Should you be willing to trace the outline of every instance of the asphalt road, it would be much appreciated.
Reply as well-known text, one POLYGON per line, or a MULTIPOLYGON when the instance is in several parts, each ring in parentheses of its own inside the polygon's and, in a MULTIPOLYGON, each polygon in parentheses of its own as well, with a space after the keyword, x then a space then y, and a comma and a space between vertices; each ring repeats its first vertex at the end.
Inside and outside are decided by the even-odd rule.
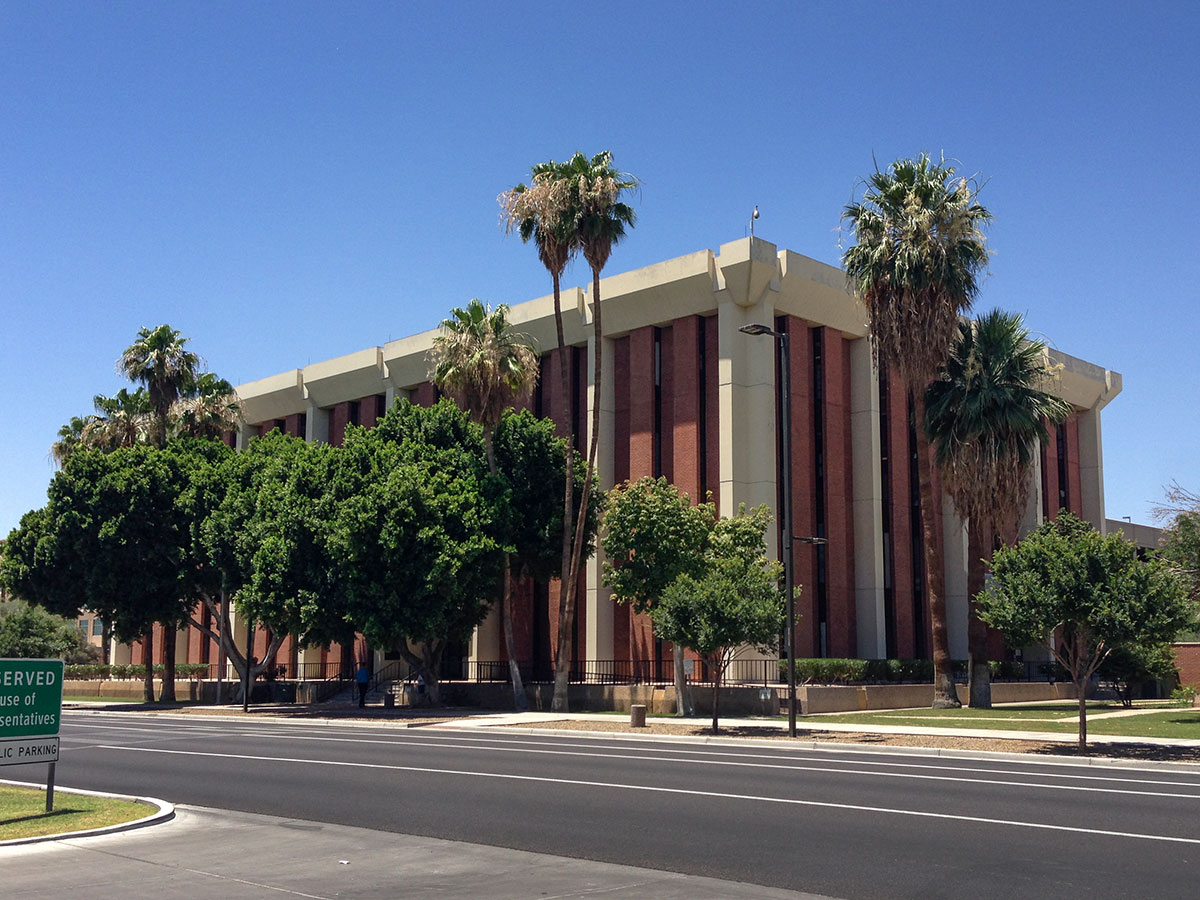
POLYGON ((843 898, 1195 898, 1200 880, 1200 769, 1089 767, 1062 763, 937 758, 932 756, 690 744, 438 729, 67 712, 62 731, 60 784, 165 798, 173 802, 352 826, 707 876, 843 898))

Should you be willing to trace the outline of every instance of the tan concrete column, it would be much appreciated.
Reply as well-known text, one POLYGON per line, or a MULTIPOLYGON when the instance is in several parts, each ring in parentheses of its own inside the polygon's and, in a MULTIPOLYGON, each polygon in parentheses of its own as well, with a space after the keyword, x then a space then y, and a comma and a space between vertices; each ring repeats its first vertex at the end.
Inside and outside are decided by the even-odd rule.
POLYGON ((879 380, 868 338, 862 338, 850 343, 851 387, 851 431, 852 455, 855 592, 858 655, 863 658, 885 658, 887 654, 884 585, 880 411, 879 380))
POLYGON ((474 663, 482 661, 496 661, 502 658, 501 650, 502 634, 501 608, 498 600, 489 611, 485 619, 477 628, 472 636, 470 647, 470 661, 474 663))
POLYGON ((1084 519, 1104 533, 1106 520, 1103 484, 1101 404, 1078 414, 1079 455, 1082 511, 1084 519))
MULTIPOLYGON (((754 336, 741 333, 737 330, 745 324, 760 323, 774 328, 774 297, 768 292, 760 302, 748 307, 722 298, 718 306, 719 386, 720 508, 724 515, 736 514, 739 504, 744 503, 749 507, 765 504, 777 515, 776 398, 776 340, 766 335, 754 336)), ((767 548, 772 557, 776 556, 776 541, 770 540, 767 548)))
MULTIPOLYGON (((601 489, 608 491, 614 484, 615 381, 613 374, 614 341, 603 337, 602 356, 609 363, 605 367, 602 382, 598 390, 594 380, 594 368, 588 365, 587 408, 587 422, 590 427, 591 417, 597 403, 600 409, 596 478, 601 489)), ((586 620, 584 655, 587 660, 612 659, 614 655, 613 635, 614 621, 614 606, 610 589, 602 585, 603 550, 598 546, 595 555, 587 562, 585 612, 586 620)), ((594 359, 595 339, 594 334, 588 338, 588 360, 594 359)))
POLYGON ((949 633, 950 652, 953 659, 966 659, 968 653, 967 630, 969 616, 967 567, 969 558, 967 529, 964 521, 958 517, 948 496, 942 495, 942 510, 947 628, 949 633))
POLYGON ((1030 473, 1029 493, 1025 511, 1020 526, 1020 537, 1023 537, 1040 526, 1043 520, 1042 469, 1040 448, 1035 440, 1035 445, 1032 449, 1033 463, 1030 473))
POLYGON ((310 443, 327 443, 329 439, 329 411, 318 407, 310 402, 306 414, 306 429, 305 440, 310 443))
POLYGON ((236 431, 235 446, 235 450, 240 452, 247 449, 250 439, 256 435, 257 431, 256 427, 244 423, 239 425, 236 431))

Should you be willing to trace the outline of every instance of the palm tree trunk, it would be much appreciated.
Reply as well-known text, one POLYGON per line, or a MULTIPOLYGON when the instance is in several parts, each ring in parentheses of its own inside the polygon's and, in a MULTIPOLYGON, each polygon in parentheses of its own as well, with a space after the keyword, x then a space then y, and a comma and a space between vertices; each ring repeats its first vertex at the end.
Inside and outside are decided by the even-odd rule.
POLYGON ((576 515, 574 541, 571 551, 569 579, 561 585, 560 620, 552 712, 569 712, 568 685, 571 658, 571 647, 576 611, 576 585, 583 554, 583 543, 590 492, 595 475, 598 446, 600 411, 599 396, 602 372, 602 339, 603 335, 599 269, 593 266, 594 332, 593 375, 593 390, 597 393, 593 399, 586 473, 579 510, 576 515))
POLYGON ((145 671, 144 676, 144 702, 151 702, 155 700, 153 679, 154 675, 153 668, 153 623, 150 623, 143 635, 143 658, 145 671))
POLYGON ((969 666, 969 707, 974 708, 991 709, 990 672, 987 647, 987 628, 978 615, 978 606, 975 598, 984 589, 985 575, 984 550, 985 542, 982 525, 973 518, 968 521, 968 576, 969 614, 968 632, 969 666))
POLYGON ((164 659, 164 669, 160 697, 160 702, 167 703, 176 703, 175 686, 175 659, 177 636, 177 629, 170 623, 165 623, 164 628, 163 653, 164 659))
MULTIPOLYGON (((567 602, 569 574, 573 567, 572 551, 575 519, 573 506, 574 482, 574 436, 569 420, 566 426, 566 461, 564 483, 564 507, 560 580, 559 616, 560 636, 563 625, 563 611, 567 602)), ((559 273, 553 273, 553 283, 555 321, 558 343, 561 396, 569 409, 570 382, 568 370, 564 330, 561 310, 560 277, 559 273)), ((561 654, 561 639, 556 647, 555 670, 555 687, 552 708, 558 710, 560 706, 558 658, 561 654)), ((565 711, 567 707, 565 682, 562 691, 561 707, 565 711)))
POLYGON ((932 462, 928 437, 925 430, 924 384, 913 388, 920 506, 931 628, 934 681, 933 708, 958 708, 962 705, 958 699, 953 679, 946 618, 945 581, 940 539, 936 528, 935 502, 932 481, 932 462))
MULTIPOLYGON (((502 628, 513 690, 514 709, 520 713, 528 708, 527 700, 516 654, 513 630, 511 590, 512 586, 510 556, 505 554, 503 562, 501 609, 502 628)), ((491 474, 496 476, 497 472, 494 450, 494 432, 484 431, 485 454, 491 474)))

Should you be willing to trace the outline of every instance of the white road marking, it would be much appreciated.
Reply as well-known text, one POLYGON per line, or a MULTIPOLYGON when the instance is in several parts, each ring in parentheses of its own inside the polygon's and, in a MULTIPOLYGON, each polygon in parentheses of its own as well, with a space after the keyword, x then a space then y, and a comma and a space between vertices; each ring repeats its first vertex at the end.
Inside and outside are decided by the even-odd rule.
POLYGON ((709 799, 736 800, 905 816, 1053 831, 1194 845, 1200 845, 1200 838, 1195 838, 1087 828, 1082 827, 905 809, 776 797, 642 785, 636 785, 522 775, 399 765, 216 753, 107 745, 104 749, 123 751, 282 763, 448 775, 623 790, 699 797, 709 799))
MULTIPOLYGON (((777 760, 773 763, 739 761, 735 759, 698 759, 680 756, 673 757, 663 756, 647 757, 640 754, 537 749, 526 746, 493 746, 484 748, 438 740, 422 740, 419 746, 469 750, 484 749, 490 752, 517 753, 660 762, 844 774, 945 781, 969 784, 981 784, 1092 792, 1200 800, 1200 794, 1054 784, 996 779, 976 778, 843 768, 851 764, 1007 775, 1029 775, 1019 771, 879 762, 847 761, 837 768, 827 765, 805 765, 796 763, 830 762, 802 757, 788 758, 749 754, 737 754, 747 758, 777 760)), ((266 737, 287 740, 402 746, 402 742, 375 739, 285 735, 252 735, 256 738, 266 737)), ((1200 783, 1182 782, 1166 782, 1132 779, 1111 779, 1054 773, 1044 773, 1049 777, 1168 785, 1183 788, 1200 788, 1200 783)), ((721 757, 734 754, 716 754, 721 757)))

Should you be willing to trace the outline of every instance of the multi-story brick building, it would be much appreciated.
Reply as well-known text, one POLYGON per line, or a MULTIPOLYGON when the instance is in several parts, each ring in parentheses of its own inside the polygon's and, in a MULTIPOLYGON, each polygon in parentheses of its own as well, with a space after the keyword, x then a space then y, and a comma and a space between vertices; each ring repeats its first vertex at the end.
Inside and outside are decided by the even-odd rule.
MULTIPOLYGON (((761 322, 790 335, 791 465, 795 535, 827 538, 825 546, 795 548, 796 583, 802 585, 796 641, 799 656, 922 657, 930 653, 912 434, 906 395, 893 379, 881 378, 873 362, 864 309, 846 290, 842 271, 753 237, 602 279, 604 377, 599 385, 592 383, 591 297, 577 287, 563 292, 570 394, 562 397, 551 297, 513 305, 510 318, 540 349, 544 375, 530 406, 575 433, 577 446, 585 446, 593 405, 600 406, 599 477, 603 487, 645 475, 663 475, 696 499, 710 493, 724 515, 743 504, 779 507, 776 341, 739 332, 743 325, 761 322)), ((427 357, 435 330, 240 385, 247 423, 237 437, 238 446, 275 427, 310 440, 339 444, 348 424, 372 425, 398 397, 427 405, 436 399, 427 357)), ((1105 528, 1100 411, 1121 389, 1121 375, 1052 349, 1051 360, 1061 368, 1055 387, 1075 411, 1042 448, 1026 520, 1028 527, 1064 507, 1105 528)), ((653 659, 661 655, 646 618, 614 603, 600 580, 600 561, 594 558, 580 577, 576 656, 589 660, 653 659)), ((966 532, 945 499, 935 513, 944 542, 952 654, 966 657, 966 532)), ((544 585, 525 585, 516 608, 518 653, 526 660, 548 662, 557 630, 557 592, 544 585)), ((504 658, 496 615, 478 629, 469 654, 478 662, 504 658)), ((284 655, 301 662, 330 658, 326 650, 285 648, 284 655)), ((217 657, 193 631, 188 658, 217 657)))

